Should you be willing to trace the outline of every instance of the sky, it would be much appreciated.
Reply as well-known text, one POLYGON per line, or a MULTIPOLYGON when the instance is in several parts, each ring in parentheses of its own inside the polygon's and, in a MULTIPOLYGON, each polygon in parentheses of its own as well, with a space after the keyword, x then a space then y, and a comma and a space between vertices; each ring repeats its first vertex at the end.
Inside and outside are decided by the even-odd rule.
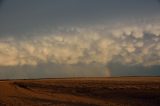
POLYGON ((40 78, 51 78, 74 77, 101 77, 124 76, 160 76, 160 1, 158 0, 0 0, 0 79, 17 79, 40 78))

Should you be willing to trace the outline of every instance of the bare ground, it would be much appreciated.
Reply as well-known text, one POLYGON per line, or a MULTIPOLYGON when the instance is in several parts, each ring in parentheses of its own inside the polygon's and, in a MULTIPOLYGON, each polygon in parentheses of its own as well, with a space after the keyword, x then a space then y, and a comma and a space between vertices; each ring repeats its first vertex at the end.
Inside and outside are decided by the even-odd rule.
POLYGON ((50 79, 28 80, 10 80, 0 81, 0 106, 160 106, 160 77, 116 77, 114 78, 78 78, 50 79))

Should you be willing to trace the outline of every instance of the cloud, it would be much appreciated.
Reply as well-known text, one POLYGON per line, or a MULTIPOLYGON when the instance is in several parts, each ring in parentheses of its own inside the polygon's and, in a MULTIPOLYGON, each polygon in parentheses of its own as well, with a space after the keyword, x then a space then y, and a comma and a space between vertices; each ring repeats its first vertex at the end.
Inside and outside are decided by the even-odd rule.
POLYGON ((73 77, 106 77, 110 76, 110 70, 105 66, 101 64, 88 64, 90 65, 84 64, 74 64, 70 65, 66 64, 64 65, 63 63, 63 67, 61 64, 48 63, 50 64, 40 64, 35 67, 36 66, 26 66, 28 65, 20 66, 8 66, 0 67, 0 78, 3 79, 22 79, 39 78, 56 78, 73 77))
POLYGON ((5 0, 0 0, 0 7, 4 1, 5 0))
POLYGON ((104 64, 106 65, 111 62, 117 62, 125 64, 129 64, 133 65, 136 64, 140 64, 145 66, 152 65, 160 65, 160 49, 159 45, 160 35, 160 28, 158 24, 148 24, 146 25, 140 25, 142 26, 134 25, 130 26, 128 25, 124 25, 117 27, 113 27, 109 30, 108 26, 98 27, 73 27, 61 28, 56 31, 57 32, 40 36, 34 36, 27 38, 21 38, 11 37, 1 38, 0 47, 0 66, 17 66, 30 65, 35 66, 41 64, 51 63, 58 64, 71 64, 69 65, 78 64, 90 64, 95 63, 100 64, 104 64))

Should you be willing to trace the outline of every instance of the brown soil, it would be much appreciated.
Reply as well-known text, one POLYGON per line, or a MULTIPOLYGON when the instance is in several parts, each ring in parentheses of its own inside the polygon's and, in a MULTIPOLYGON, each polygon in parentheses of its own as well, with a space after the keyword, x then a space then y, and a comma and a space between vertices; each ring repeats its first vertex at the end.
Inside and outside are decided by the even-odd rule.
POLYGON ((12 80, 0 81, 0 106, 160 106, 160 77, 117 77, 113 78, 79 78, 57 79, 49 79, 29 80, 12 80))

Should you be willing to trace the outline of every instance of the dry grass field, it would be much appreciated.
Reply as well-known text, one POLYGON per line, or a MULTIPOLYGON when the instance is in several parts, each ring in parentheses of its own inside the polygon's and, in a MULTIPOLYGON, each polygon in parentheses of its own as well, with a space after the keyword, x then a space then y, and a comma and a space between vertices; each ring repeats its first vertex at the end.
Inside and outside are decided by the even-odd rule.
POLYGON ((112 78, 78 78, 50 79, 28 80, 1 80, 0 83, 0 106, 160 106, 160 77, 114 77, 112 78))

